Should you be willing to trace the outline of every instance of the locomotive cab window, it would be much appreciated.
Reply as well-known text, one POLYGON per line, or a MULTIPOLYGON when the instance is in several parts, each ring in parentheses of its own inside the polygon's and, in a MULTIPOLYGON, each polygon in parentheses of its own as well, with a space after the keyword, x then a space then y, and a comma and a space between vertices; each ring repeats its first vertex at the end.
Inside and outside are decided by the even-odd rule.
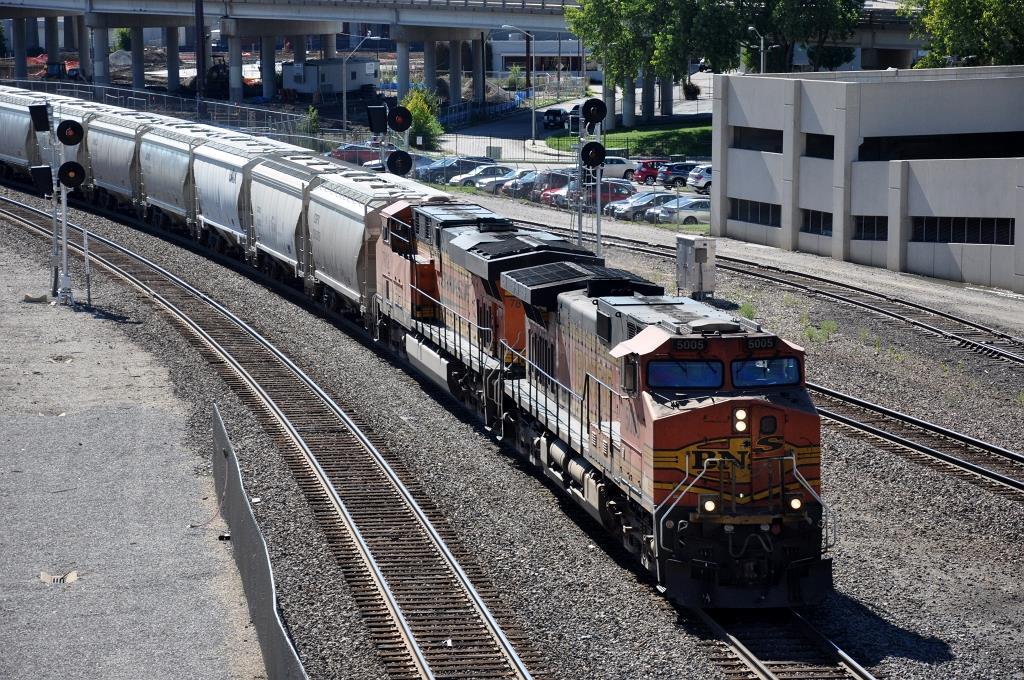
POLYGON ((718 361, 692 360, 653 360, 647 363, 647 386, 651 389, 698 389, 717 388, 722 386, 724 372, 722 363, 718 361))
POLYGON ((771 358, 737 361, 732 362, 731 368, 733 385, 738 388, 791 385, 800 384, 800 364, 799 359, 792 357, 771 358))

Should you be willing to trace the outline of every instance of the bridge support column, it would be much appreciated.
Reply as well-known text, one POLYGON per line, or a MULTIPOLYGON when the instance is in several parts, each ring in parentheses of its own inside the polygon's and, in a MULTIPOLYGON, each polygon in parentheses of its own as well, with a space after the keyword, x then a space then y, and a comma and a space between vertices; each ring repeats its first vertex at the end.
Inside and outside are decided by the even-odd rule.
POLYGON ((449 41, 449 98, 451 104, 459 104, 462 99, 462 40, 449 41))
POLYGON ((38 17, 28 17, 26 20, 26 44, 27 48, 34 48, 40 46, 39 40, 38 21, 38 17))
POLYGON ((48 64, 58 64, 60 61, 60 49, 58 25, 58 17, 45 17, 44 22, 45 44, 47 52, 47 60, 48 64))
POLYGON ((25 18, 15 18, 13 21, 13 28, 12 45, 14 61, 14 75, 15 79, 27 79, 27 56, 26 33, 27 31, 25 18))
POLYGON ((330 34, 321 35, 321 41, 324 59, 332 59, 337 57, 337 34, 330 34))
POLYGON ((655 115, 655 80, 654 75, 649 73, 645 70, 642 78, 641 105, 641 122, 646 124, 652 122, 655 115))
POLYGON ((260 52, 262 85, 263 89, 263 96, 268 99, 272 99, 276 92, 275 51, 275 36, 260 36, 261 48, 260 52))
POLYGON ((625 77, 623 87, 622 110, 622 124, 624 128, 630 128, 635 127, 636 122, 635 117, 635 79, 632 77, 625 77))
POLYGON ((92 29, 92 38, 91 42, 93 51, 94 83, 101 85, 109 85, 110 81, 109 56, 109 31, 107 28, 96 27, 92 29))
POLYGON ((607 109, 607 115, 603 122, 603 129, 605 132, 614 130, 616 126, 615 99, 616 87, 609 74, 606 70, 603 74, 602 85, 602 96, 607 109))
POLYGON ((232 103, 242 103, 244 94, 243 89, 242 62, 242 36, 228 36, 229 55, 228 59, 229 71, 229 101, 232 103))
POLYGON ((436 82, 437 78, 436 67, 436 42, 432 40, 425 40, 423 43, 424 47, 423 60, 423 75, 424 85, 428 91, 432 92, 436 91, 436 82))
POLYGON ((179 31, 178 27, 166 27, 164 31, 167 65, 167 92, 172 93, 180 90, 179 57, 179 31))
POLYGON ((408 94, 410 75, 409 43, 405 41, 396 42, 397 80, 397 97, 400 102, 408 94))
POLYGON ((484 61, 485 52, 484 45, 484 40, 481 38, 472 40, 472 62, 473 84, 473 101, 479 105, 484 105, 486 98, 486 86, 485 81, 486 77, 486 73, 484 61))
POLYGON ((293 60, 295 64, 304 64, 306 60, 306 35, 295 35, 290 37, 289 40, 292 46, 293 56, 293 60))
POLYGON ((63 16, 63 45, 66 51, 76 50, 78 44, 77 37, 77 24, 75 16, 63 16))
POLYGON ((75 25, 77 36, 77 41, 79 56, 79 71, 82 77, 88 80, 92 78, 94 74, 91 43, 89 30, 85 23, 85 17, 82 15, 75 17, 75 25))
POLYGON ((130 28, 131 51, 132 89, 141 90, 145 89, 145 68, 144 45, 144 37, 143 28, 141 26, 130 28))
POLYGON ((662 76, 661 81, 661 101, 660 112, 662 116, 673 116, 674 83, 672 76, 662 76))

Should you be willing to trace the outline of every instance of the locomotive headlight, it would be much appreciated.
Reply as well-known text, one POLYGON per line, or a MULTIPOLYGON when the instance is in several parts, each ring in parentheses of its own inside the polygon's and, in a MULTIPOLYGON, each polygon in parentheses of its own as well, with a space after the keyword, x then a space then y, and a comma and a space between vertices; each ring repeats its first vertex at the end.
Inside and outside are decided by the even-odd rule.
POLYGON ((701 512, 707 514, 712 514, 718 511, 720 499, 714 495, 702 495, 699 499, 699 507, 701 512))
POLYGON ((704 501, 703 506, 705 512, 711 513, 715 511, 716 507, 716 502, 710 499, 704 501))
POLYGON ((745 432, 748 427, 747 418, 748 414, 745 408, 740 408, 733 411, 734 420, 733 422, 735 431, 740 432, 745 432))
POLYGON ((788 507, 793 511, 798 511, 803 507, 803 502, 801 498, 797 497, 790 497, 787 502, 788 507))

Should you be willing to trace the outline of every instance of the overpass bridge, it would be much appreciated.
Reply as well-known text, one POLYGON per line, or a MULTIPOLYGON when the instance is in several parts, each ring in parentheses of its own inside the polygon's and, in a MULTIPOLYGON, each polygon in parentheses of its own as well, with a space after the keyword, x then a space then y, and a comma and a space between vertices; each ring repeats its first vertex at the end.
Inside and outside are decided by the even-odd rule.
MULTIPOLYGON (((360 24, 389 24, 397 49, 398 93, 401 98, 409 89, 409 43, 424 43, 424 82, 436 82, 436 43, 447 41, 453 56, 451 92, 461 92, 462 45, 465 40, 472 43, 473 100, 484 101, 484 42, 489 31, 510 24, 527 31, 567 31, 563 9, 576 5, 576 0, 230 0, 222 2, 207 1, 204 8, 204 36, 217 23, 228 43, 229 93, 231 101, 242 101, 242 39, 260 38, 262 73, 273 72, 274 47, 279 36, 287 36, 293 45, 305 45, 307 35, 321 35, 325 59, 337 57, 336 37, 345 22, 360 24)), ((110 83, 108 48, 111 29, 126 27, 132 31, 133 88, 144 89, 142 28, 164 27, 168 65, 168 90, 177 89, 179 83, 177 34, 180 27, 196 25, 194 0, 0 0, 0 17, 14 20, 12 41, 16 78, 26 78, 26 22, 44 18, 46 47, 51 64, 59 61, 58 17, 65 17, 65 32, 73 21, 76 45, 90 47, 79 50, 82 70, 97 84, 110 83)), ((274 96, 274 79, 264 79, 264 95, 274 96)), ((296 62, 305 61, 305 50, 296 50, 296 62)), ((210 42, 204 41, 209 55, 210 42)))

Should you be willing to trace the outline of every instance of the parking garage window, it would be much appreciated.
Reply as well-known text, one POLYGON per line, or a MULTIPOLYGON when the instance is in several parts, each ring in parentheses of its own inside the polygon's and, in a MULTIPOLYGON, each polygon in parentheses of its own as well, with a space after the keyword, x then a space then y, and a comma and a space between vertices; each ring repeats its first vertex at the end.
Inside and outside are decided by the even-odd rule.
POLYGON ((783 132, 778 130, 738 126, 733 126, 733 137, 732 148, 775 153, 783 153, 783 132))
POLYGON ((823 236, 832 236, 832 213, 814 210, 802 209, 802 217, 801 232, 823 236))
POLYGON ((730 198, 730 219, 758 224, 771 227, 780 227, 781 221, 781 205, 734 198, 730 198))
POLYGON ((998 245, 1014 245, 1015 220, 1010 218, 946 217, 916 216, 912 218, 912 242, 985 244, 998 245))
POLYGON ((815 134, 810 133, 806 135, 805 156, 826 159, 834 159, 834 135, 815 134))
POLYGON ((854 215, 854 231, 852 240, 888 241, 888 216, 854 215))

